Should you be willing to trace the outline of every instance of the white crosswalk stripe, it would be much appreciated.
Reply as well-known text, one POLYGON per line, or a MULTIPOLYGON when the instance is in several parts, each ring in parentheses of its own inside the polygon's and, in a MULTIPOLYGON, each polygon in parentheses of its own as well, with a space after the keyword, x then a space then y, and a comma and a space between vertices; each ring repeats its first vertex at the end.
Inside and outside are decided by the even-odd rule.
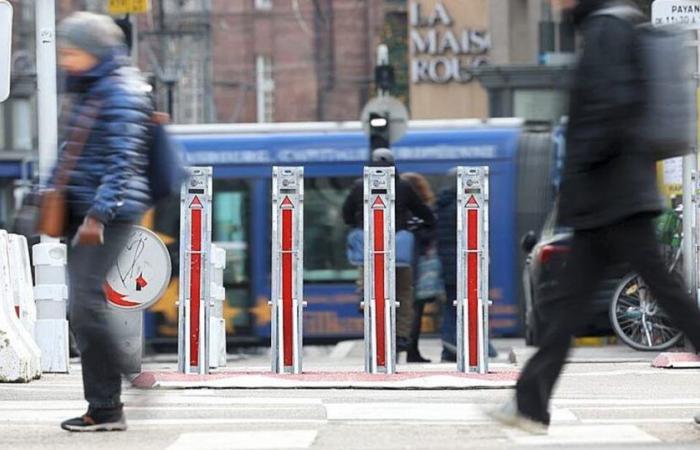
POLYGON ((252 432, 220 432, 198 433, 182 433, 177 441, 168 448, 168 450, 225 450, 248 449, 303 449, 310 448, 317 436, 317 431, 313 430, 287 431, 279 431, 268 430, 252 432))
MULTIPOLYGON (((547 436, 533 436, 503 427, 493 422, 484 412, 491 404, 476 402, 422 399, 399 401, 402 397, 386 394, 367 402, 368 397, 348 395, 336 399, 321 392, 295 397, 286 392, 262 394, 243 391, 140 391, 128 390, 124 396, 129 427, 133 430, 159 430, 173 438, 167 444, 169 450, 194 449, 210 450, 225 449, 321 448, 323 435, 344 426, 371 427, 410 425, 418 429, 449 427, 456 429, 489 429, 511 445, 536 448, 551 446, 622 444, 631 445, 661 443, 661 438, 653 434, 654 424, 690 424, 692 412, 700 407, 700 398, 626 399, 567 398, 553 400, 553 423, 547 436)), ((78 399, 82 389, 77 385, 72 388, 65 386, 73 395, 67 400, 6 400, 0 401, 0 426, 39 427, 55 427, 61 420, 81 414, 86 408, 85 402, 78 399)))

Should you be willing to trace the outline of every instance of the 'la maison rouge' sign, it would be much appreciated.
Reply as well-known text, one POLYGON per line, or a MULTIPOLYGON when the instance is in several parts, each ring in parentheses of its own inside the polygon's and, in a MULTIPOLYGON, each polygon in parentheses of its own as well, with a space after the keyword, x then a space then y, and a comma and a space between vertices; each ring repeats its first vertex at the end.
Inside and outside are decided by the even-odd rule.
POLYGON ((443 2, 438 1, 426 17, 420 3, 411 1, 410 46, 412 56, 411 73, 413 83, 434 83, 443 84, 453 82, 467 83, 473 80, 471 69, 487 63, 487 55, 491 47, 490 33, 486 30, 482 30, 458 26, 443 2))

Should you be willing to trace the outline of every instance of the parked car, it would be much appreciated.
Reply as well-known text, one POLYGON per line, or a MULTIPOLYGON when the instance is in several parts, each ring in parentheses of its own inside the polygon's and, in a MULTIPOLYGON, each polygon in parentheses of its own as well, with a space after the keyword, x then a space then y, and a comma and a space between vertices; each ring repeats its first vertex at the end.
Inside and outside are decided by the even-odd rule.
MULTIPOLYGON (((566 263, 566 256, 570 249, 572 231, 557 225, 557 215, 553 212, 548 216, 539 238, 534 231, 530 231, 524 235, 521 241, 521 246, 527 257, 523 274, 525 309, 525 336, 527 345, 538 345, 541 334, 547 324, 543 322, 541 315, 538 311, 541 305, 555 296, 559 287, 559 283, 561 272, 566 263)), ((594 296, 594 315, 586 328, 580 330, 580 335, 608 335, 612 334, 608 311, 615 290, 626 271, 623 265, 612 267, 594 296)))

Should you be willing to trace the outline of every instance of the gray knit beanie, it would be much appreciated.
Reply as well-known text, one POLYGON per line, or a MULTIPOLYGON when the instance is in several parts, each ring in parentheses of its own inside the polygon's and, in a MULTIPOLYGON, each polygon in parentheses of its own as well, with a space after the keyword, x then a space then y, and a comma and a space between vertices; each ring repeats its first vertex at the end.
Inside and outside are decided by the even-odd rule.
POLYGON ((71 47, 81 49, 100 59, 110 54, 114 48, 124 45, 125 41, 125 37, 122 31, 116 23, 108 16, 86 12, 78 12, 69 16, 60 23, 57 34, 59 39, 59 44, 66 47, 71 47))

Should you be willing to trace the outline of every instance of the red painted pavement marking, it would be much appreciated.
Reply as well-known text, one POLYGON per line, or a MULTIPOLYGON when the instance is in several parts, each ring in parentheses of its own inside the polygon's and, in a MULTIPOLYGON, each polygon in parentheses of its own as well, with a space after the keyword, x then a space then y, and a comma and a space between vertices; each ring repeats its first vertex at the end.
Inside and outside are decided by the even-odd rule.
POLYGON ((474 366, 478 365, 478 266, 478 253, 476 253, 478 245, 478 209, 467 210, 467 249, 469 252, 467 255, 467 298, 468 320, 469 350, 469 365, 474 366))
MULTIPOLYGON (((284 362, 285 366, 293 366, 293 348, 292 344, 293 334, 293 293, 292 260, 293 240, 293 212, 291 208, 282 209, 282 263, 281 272, 282 282, 283 322, 282 326, 283 330, 284 362)), ((291 206, 291 200, 288 204, 291 206)))
MULTIPOLYGON (((374 290, 376 309, 376 335, 377 349, 376 347, 377 364, 380 368, 386 366, 385 317, 385 265, 384 244, 384 209, 376 209, 373 211, 374 227, 374 290)), ((384 205, 380 198, 377 197, 378 201, 384 205)))
MULTIPOLYGON (((144 388, 152 387, 159 382, 189 382, 193 383, 227 379, 231 380, 242 379, 253 376, 285 380, 294 380, 299 381, 301 386, 305 382, 325 381, 330 382, 381 382, 394 381, 394 382, 440 376, 498 382, 509 381, 516 381, 519 375, 519 371, 510 369, 502 370, 497 369, 485 374, 452 372, 403 372, 396 374, 370 374, 362 372, 308 372, 304 374, 276 374, 268 372, 242 371, 228 371, 220 373, 206 375, 192 374, 184 374, 172 372, 143 372, 131 382, 133 386, 144 388)), ((295 388, 299 386, 280 385, 281 388, 295 388)))
MULTIPOLYGON (((202 223, 202 208, 191 209, 191 241, 190 280, 190 366, 199 366, 199 345, 201 294, 201 273, 202 223)), ((201 203, 196 196, 192 204, 193 206, 197 202, 201 207, 201 203)))

